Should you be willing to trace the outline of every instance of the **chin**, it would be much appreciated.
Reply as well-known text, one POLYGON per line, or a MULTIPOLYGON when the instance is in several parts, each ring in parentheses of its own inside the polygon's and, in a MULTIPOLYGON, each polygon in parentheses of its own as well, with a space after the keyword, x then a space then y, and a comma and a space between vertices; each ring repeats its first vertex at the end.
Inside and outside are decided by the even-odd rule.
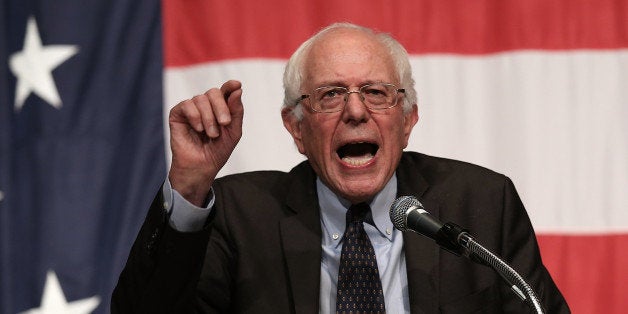
POLYGON ((371 185, 359 185, 344 189, 341 193, 342 197, 354 203, 363 202, 372 200, 377 193, 382 189, 380 188, 379 190, 373 187, 372 183, 371 185))

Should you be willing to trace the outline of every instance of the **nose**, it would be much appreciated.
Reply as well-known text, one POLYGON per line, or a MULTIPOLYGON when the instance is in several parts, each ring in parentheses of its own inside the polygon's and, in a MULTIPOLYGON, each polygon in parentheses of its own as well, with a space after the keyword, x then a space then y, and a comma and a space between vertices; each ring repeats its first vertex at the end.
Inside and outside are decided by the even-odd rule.
POLYGON ((363 101, 363 98, 359 91, 349 91, 345 97, 345 105, 342 117, 344 122, 360 123, 368 121, 370 117, 370 113, 363 101))

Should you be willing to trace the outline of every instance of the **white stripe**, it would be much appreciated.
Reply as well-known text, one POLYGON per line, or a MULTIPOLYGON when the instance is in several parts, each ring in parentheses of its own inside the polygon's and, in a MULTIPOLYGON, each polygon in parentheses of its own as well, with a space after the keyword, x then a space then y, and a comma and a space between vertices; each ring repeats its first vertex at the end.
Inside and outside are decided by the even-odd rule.
MULTIPOLYGON (((523 51, 481 56, 435 55, 411 57, 419 98, 420 121, 413 134, 408 149, 434 155, 464 160, 488 167, 512 177, 539 233, 587 233, 628 232, 628 76, 628 50, 611 51, 571 51, 567 52, 523 51)), ((283 128, 279 112, 283 94, 281 79, 285 60, 240 60, 205 64, 185 68, 167 69, 165 74, 166 102, 170 107, 179 101, 199 93, 228 79, 237 78, 243 82, 245 109, 245 129, 243 139, 221 174, 262 169, 287 170, 303 159, 296 150, 289 135, 283 128)))

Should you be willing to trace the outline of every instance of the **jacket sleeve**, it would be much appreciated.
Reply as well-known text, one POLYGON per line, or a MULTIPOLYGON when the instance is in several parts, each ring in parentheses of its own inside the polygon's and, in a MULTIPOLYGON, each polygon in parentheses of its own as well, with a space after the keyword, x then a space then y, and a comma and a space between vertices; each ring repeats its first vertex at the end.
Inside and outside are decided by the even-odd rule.
MULTIPOLYGON (((535 234, 529 218, 511 179, 505 178, 503 200, 502 233, 503 237, 501 250, 502 258, 506 261, 512 261, 510 265, 517 271, 532 288, 539 299, 546 313, 570 313, 568 305, 543 264, 535 234)), ((507 302, 504 306, 505 313, 515 308, 521 306, 521 301, 517 298, 510 298, 511 302, 507 302)), ((514 294, 504 283, 502 294, 514 294)))
POLYGON ((111 313, 195 313, 195 302, 197 286, 213 224, 213 214, 211 214, 204 228, 200 232, 183 233, 175 230, 169 226, 166 211, 163 207, 163 196, 160 188, 151 206, 145 220, 133 245, 126 264, 119 278, 117 285, 112 294, 111 313))

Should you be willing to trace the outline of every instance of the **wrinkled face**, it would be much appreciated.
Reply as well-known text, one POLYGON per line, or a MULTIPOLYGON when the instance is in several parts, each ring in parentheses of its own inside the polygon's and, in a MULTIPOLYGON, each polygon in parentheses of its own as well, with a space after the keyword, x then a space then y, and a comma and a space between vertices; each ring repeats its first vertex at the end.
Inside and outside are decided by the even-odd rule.
MULTIPOLYGON (((284 124, 292 136, 300 152, 306 156, 316 173, 327 186, 338 195, 354 203, 371 200, 382 189, 392 176, 399 162, 403 149, 407 146, 409 135, 418 118, 416 104, 410 112, 404 114, 402 106, 403 94, 399 93, 397 106, 384 110, 370 111, 362 102, 358 94, 352 92, 343 111, 331 113, 317 113, 309 109, 308 100, 304 100, 303 117, 299 122, 286 108, 282 113, 284 124)), ((304 81, 301 91, 306 94, 319 87, 332 85, 346 87, 353 91, 366 84, 378 82, 400 85, 399 79, 387 50, 367 34, 356 30, 340 29, 327 34, 315 43, 309 52, 305 66, 304 81)))

